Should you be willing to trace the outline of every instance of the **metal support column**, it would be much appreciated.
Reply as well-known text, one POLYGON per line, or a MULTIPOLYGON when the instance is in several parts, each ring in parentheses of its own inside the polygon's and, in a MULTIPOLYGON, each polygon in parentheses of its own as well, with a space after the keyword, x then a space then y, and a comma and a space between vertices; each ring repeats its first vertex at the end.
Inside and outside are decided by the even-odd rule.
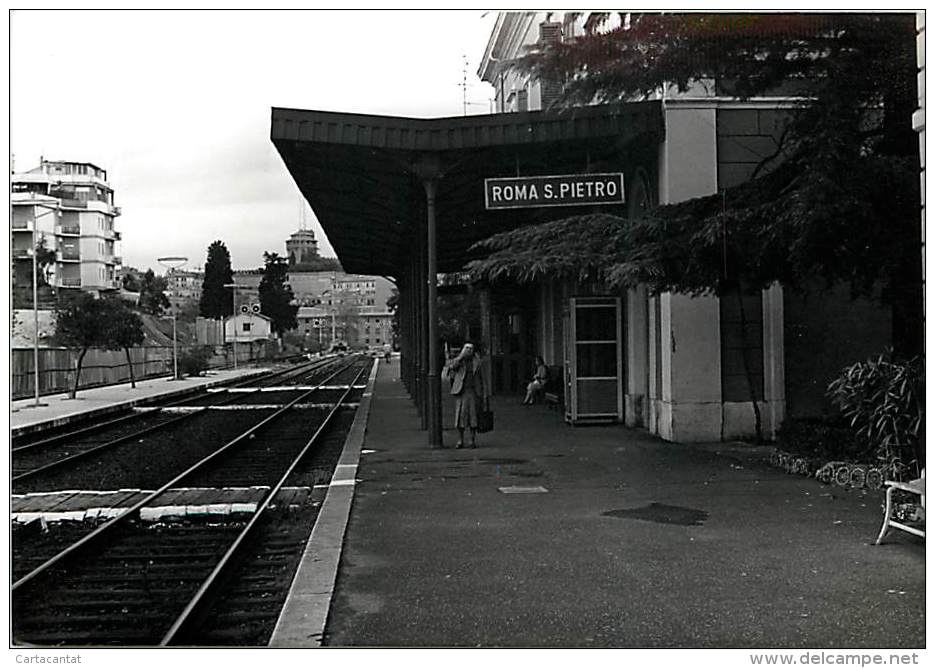
POLYGON ((420 417, 420 425, 423 430, 428 428, 427 396, 428 392, 427 382, 428 366, 428 334, 426 268, 425 258, 426 246, 425 229, 421 224, 419 228, 420 232, 418 245, 419 251, 417 266, 418 296, 417 338, 418 342, 418 348, 417 352, 419 368, 418 384, 419 390, 418 404, 420 417))
POLYGON ((434 178, 423 179, 426 196, 427 212, 426 221, 427 225, 426 242, 427 249, 426 276, 426 304, 427 336, 428 340, 427 351, 428 358, 426 411, 428 415, 429 445, 433 447, 443 447, 443 440, 441 416, 441 386, 440 379, 437 316, 437 261, 436 238, 436 199, 438 180, 434 178))

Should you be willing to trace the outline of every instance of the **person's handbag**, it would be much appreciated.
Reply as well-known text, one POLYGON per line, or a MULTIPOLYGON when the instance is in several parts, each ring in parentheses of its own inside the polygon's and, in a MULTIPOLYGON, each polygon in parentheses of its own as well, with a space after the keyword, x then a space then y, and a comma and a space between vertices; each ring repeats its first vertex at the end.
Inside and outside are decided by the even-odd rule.
POLYGON ((494 418, 493 411, 488 408, 490 407, 486 407, 478 413, 478 432, 483 433, 489 432, 493 430, 494 418))

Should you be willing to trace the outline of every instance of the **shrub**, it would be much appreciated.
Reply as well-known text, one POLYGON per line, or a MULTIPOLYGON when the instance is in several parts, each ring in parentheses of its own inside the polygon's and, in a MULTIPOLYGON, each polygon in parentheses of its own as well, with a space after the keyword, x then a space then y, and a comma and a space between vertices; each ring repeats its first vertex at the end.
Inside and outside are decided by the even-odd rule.
POLYGON ((872 456, 867 445, 857 438, 847 421, 840 417, 822 417, 820 418, 789 418, 784 421, 777 436, 779 449, 794 454, 826 461, 865 461, 872 456))
POLYGON ((201 346, 201 347, 189 349, 179 358, 180 374, 190 376, 201 376, 208 368, 208 362, 212 354, 212 350, 211 346, 201 346))
POLYGON ((857 437, 867 444, 880 464, 892 470, 895 475, 904 470, 916 477, 924 460, 920 435, 924 417, 924 372, 921 359, 917 357, 910 360, 896 360, 889 351, 875 358, 844 368, 839 377, 829 385, 827 394, 849 422, 857 437))

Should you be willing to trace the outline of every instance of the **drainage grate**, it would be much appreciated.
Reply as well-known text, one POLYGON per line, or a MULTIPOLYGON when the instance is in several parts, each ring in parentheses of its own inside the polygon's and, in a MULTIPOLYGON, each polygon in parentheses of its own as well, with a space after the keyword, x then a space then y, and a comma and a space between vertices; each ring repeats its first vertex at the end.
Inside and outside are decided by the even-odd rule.
POLYGON ((539 486, 507 486, 497 488, 501 493, 508 494, 525 494, 546 493, 549 491, 545 487, 539 486))
POLYGON ((700 526, 708 517, 708 513, 702 510, 656 503, 652 503, 646 506, 636 508, 605 511, 602 516, 648 521, 666 524, 672 524, 688 526, 700 526))

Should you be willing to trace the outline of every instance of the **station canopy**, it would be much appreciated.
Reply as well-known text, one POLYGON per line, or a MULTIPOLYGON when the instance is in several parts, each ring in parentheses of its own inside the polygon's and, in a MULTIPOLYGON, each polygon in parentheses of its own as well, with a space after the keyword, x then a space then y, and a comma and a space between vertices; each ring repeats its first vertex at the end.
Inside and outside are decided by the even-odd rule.
MULTIPOLYGON (((532 208, 486 211, 484 182, 485 178, 609 172, 622 172, 628 177, 636 165, 654 165, 664 129, 660 102, 589 106, 560 111, 493 114, 426 119, 277 108, 272 109, 271 138, 285 165, 322 225, 346 272, 398 277, 421 247, 426 222, 426 195, 422 179, 438 175, 436 206, 438 271, 458 272, 472 257, 468 249, 479 240, 516 227, 592 211, 590 207, 532 208)), ((625 216, 625 204, 600 207, 605 212, 625 216)))

